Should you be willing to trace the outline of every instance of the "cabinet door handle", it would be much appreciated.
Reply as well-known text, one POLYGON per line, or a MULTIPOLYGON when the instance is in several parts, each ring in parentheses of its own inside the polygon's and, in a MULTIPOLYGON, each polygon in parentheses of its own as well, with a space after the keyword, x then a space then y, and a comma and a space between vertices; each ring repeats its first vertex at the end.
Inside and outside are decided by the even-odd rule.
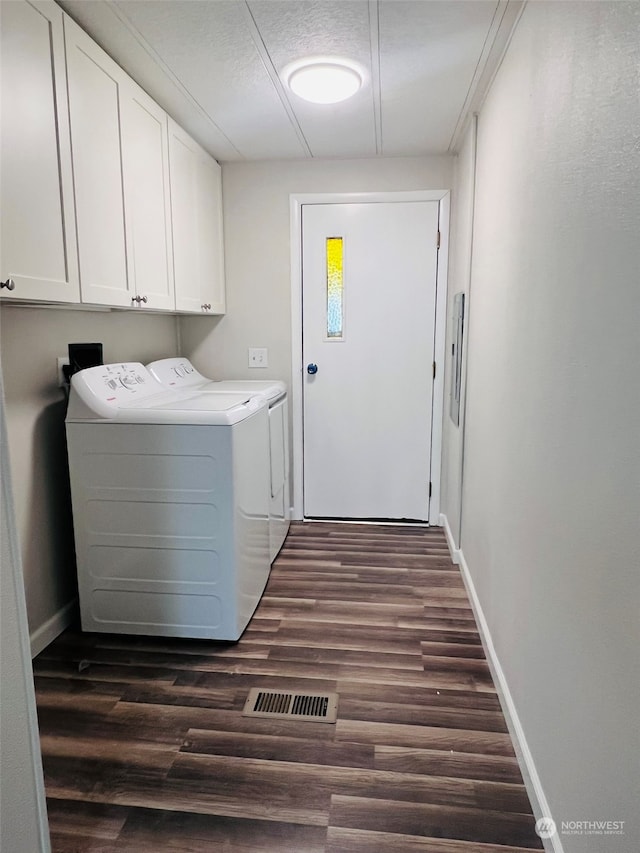
POLYGON ((15 288, 15 281, 11 278, 9 278, 5 281, 0 282, 0 288, 5 288, 10 291, 13 291, 15 288))
POLYGON ((210 303, 206 303, 201 306, 204 312, 205 311, 212 309, 210 308, 212 307, 210 303))
POLYGON ((147 304, 148 300, 147 296, 143 296, 137 295, 131 298, 131 302, 136 302, 139 306, 141 302, 147 304))
POLYGON ((141 302, 146 304, 148 301, 148 300, 147 296, 141 296, 143 297, 138 297, 141 302))

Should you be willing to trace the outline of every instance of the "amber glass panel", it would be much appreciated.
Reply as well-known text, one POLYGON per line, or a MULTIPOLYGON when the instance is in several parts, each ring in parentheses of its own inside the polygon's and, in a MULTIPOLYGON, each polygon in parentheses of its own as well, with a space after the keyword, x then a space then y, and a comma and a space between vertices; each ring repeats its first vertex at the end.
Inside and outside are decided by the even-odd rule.
POLYGON ((333 339, 339 339, 343 337, 344 325, 344 310, 343 249, 343 237, 329 237, 326 241, 327 289, 327 337, 333 339))

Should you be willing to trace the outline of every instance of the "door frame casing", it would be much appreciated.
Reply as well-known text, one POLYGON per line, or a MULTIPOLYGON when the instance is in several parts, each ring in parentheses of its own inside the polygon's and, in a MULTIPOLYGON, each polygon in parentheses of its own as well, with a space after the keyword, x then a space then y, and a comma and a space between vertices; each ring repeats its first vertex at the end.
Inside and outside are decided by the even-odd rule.
POLYGON ((431 476, 432 490, 429 505, 429 525, 439 524, 440 514, 440 498, 444 395, 446 312, 450 210, 450 190, 416 190, 412 191, 357 193, 296 193, 290 195, 291 298, 291 331, 292 351, 291 355, 292 469, 292 496, 291 519, 300 520, 304 517, 303 478, 303 378, 302 325, 302 206, 313 204, 348 204, 435 201, 439 203, 440 249, 439 247, 436 280, 436 303, 434 357, 437 366, 433 389, 433 400, 431 434, 431 476))

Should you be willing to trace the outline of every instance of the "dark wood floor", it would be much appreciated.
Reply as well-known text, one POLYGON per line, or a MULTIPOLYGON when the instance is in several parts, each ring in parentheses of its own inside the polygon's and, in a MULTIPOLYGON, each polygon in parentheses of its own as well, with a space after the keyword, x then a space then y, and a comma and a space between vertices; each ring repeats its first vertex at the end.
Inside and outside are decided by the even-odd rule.
POLYGON ((253 620, 238 644, 65 632, 34 661, 38 706, 53 850, 66 853, 132 851, 251 853, 511 853, 542 847, 459 572, 450 560, 443 535, 439 529, 294 523, 253 620), (240 712, 252 686, 288 690, 339 692, 337 724, 246 718, 240 712), (79 673, 81 659, 90 665, 79 673))

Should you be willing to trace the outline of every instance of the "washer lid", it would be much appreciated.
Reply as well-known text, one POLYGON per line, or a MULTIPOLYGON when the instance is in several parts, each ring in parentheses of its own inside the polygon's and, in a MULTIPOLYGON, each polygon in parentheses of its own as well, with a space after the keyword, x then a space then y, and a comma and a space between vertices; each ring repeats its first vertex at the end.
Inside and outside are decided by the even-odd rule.
POLYGON ((266 405, 264 400, 243 393, 207 395, 201 394, 194 388, 178 391, 168 390, 151 375, 141 363, 122 363, 89 368, 73 375, 72 380, 67 422, 79 422, 104 421, 121 423, 178 424, 200 424, 227 425, 236 423, 251 415, 266 405))
POLYGON ((115 420, 119 422, 132 423, 136 422, 153 423, 228 425, 237 423, 261 409, 266 409, 266 400, 244 394, 201 394, 197 388, 194 393, 186 397, 179 394, 172 400, 151 401, 148 407, 140 408, 132 406, 120 410, 115 420))
POLYGON ((214 380, 207 378, 197 371, 187 358, 167 358, 150 363, 147 368, 152 375, 167 388, 176 389, 186 387, 198 387, 198 391, 210 393, 242 393, 264 397, 267 401, 272 402, 280 398, 286 394, 287 388, 284 382, 277 380, 214 380))
POLYGON ((264 398, 267 402, 272 402, 280 398, 286 394, 287 387, 284 382, 277 380, 209 380, 198 387, 198 391, 202 393, 244 393, 264 398))

